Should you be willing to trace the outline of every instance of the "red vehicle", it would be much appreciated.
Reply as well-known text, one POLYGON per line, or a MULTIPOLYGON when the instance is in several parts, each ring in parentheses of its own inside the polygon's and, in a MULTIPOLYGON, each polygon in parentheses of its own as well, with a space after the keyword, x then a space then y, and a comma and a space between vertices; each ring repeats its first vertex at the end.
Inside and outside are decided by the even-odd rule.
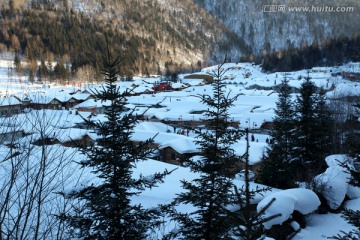
POLYGON ((163 91, 172 91, 173 89, 171 85, 171 83, 167 82, 158 82, 160 83, 155 83, 153 87, 154 92, 163 91))

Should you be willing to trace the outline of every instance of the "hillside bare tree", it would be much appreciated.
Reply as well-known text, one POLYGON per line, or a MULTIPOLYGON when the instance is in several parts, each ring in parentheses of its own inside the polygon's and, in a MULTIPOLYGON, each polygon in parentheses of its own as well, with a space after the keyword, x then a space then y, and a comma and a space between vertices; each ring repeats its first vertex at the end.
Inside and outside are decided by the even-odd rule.
POLYGON ((84 65, 86 66, 79 67, 76 72, 76 76, 78 81, 90 83, 94 83, 96 79, 96 73, 95 68, 90 65, 84 65))
POLYGON ((75 149, 65 148, 59 145, 49 145, 48 139, 59 137, 53 130, 55 125, 60 123, 60 113, 50 112, 41 110, 2 119, 2 136, 6 136, 1 142, 2 154, 0 164, 0 196, 2 200, 0 203, 0 221, 1 239, 61 239, 61 222, 54 216, 60 213, 67 204, 62 197, 55 193, 63 190, 68 182, 77 181, 73 169, 77 167, 71 160, 76 153, 75 149), (22 137, 23 130, 29 135, 22 137), (35 142, 39 143, 37 145, 33 144, 35 142))

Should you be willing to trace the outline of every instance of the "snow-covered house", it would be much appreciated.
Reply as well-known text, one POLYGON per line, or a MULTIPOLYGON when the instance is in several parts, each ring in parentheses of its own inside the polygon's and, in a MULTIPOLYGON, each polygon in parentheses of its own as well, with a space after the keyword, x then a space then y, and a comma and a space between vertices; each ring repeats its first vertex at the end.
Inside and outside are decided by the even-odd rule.
POLYGON ((154 93, 154 89, 153 91, 152 87, 146 86, 139 86, 132 89, 129 89, 129 94, 133 96, 138 96, 142 94, 150 94, 154 93))
POLYGON ((62 142, 61 143, 63 146, 68 147, 86 147, 91 146, 95 144, 95 140, 92 136, 88 134, 83 134, 85 135, 78 136, 77 138, 73 139, 69 139, 62 142))
POLYGON ((167 142, 166 142, 159 146, 160 154, 160 160, 161 160, 165 162, 174 164, 178 165, 181 164, 184 160, 196 155, 198 155, 200 152, 196 145, 195 146, 194 141, 192 138, 184 137, 186 136, 176 135, 179 137, 175 137, 171 140, 167 142))
POLYGON ((28 96, 30 100, 31 101, 29 106, 34 109, 58 109, 58 110, 66 107, 65 103, 69 100, 71 96, 66 92, 54 92, 48 93, 37 92, 33 93, 30 93, 28 96))
POLYGON ((89 99, 87 100, 74 106, 74 110, 75 109, 80 112, 90 112, 96 114, 103 114, 105 110, 106 106, 108 106, 110 105, 110 101, 104 102, 94 99, 89 99))
POLYGON ((154 141, 154 146, 152 146, 158 150, 158 159, 165 162, 180 165, 183 159, 196 155, 199 153, 198 147, 195 143, 193 138, 183 135, 177 134, 171 131, 168 125, 158 122, 142 122, 135 127, 134 132, 131 137, 132 141, 137 142, 142 142, 153 137, 154 141))
POLYGON ((173 90, 176 91, 180 91, 188 87, 188 86, 182 83, 173 83, 172 86, 173 90))
POLYGON ((5 117, 11 116, 11 115, 20 113, 22 108, 22 102, 17 99, 18 98, 12 97, 8 97, 6 98, 1 98, 0 101, 0 116, 5 117))
POLYGON ((210 75, 205 73, 195 73, 191 74, 184 76, 184 79, 194 79, 201 80, 206 83, 212 83, 213 81, 213 76, 210 75))
POLYGON ((23 129, 22 129, 15 127, 1 127, 0 130, 0 143, 3 144, 11 144, 15 141, 25 136, 26 135, 23 129))
POLYGON ((85 93, 76 93, 72 95, 70 99, 69 99, 65 102, 65 106, 67 109, 72 108, 76 105, 86 101, 86 100, 93 99, 93 96, 91 94, 85 93))
POLYGON ((60 144, 66 147, 85 147, 94 145, 96 140, 96 135, 89 133, 87 130, 81 129, 72 128, 68 129, 56 129, 54 128, 48 136, 44 138, 33 136, 33 139, 37 139, 33 141, 32 140, 32 144, 37 145, 47 145, 60 144))

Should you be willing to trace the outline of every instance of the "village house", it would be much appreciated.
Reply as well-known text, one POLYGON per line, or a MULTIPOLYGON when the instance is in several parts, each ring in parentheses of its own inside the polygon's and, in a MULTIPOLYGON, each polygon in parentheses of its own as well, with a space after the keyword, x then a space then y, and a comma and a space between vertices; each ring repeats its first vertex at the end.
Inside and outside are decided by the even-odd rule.
POLYGON ((41 146, 42 145, 47 145, 60 144, 66 147, 86 147, 94 145, 96 140, 96 135, 94 134, 90 134, 87 130, 74 128, 64 129, 58 129, 54 128, 51 132, 51 134, 44 138, 42 138, 39 136, 33 136, 34 140, 32 144, 41 146))
POLYGON ((348 80, 353 81, 360 82, 360 73, 358 72, 342 72, 342 77, 348 80))
POLYGON ((193 73, 195 74, 191 74, 184 76, 184 79, 194 79, 201 80, 206 83, 209 84, 213 83, 213 76, 209 75, 210 74, 200 73, 201 74, 193 73))
POLYGON ((154 93, 154 91, 151 87, 145 86, 140 86, 136 87, 132 89, 130 89, 129 94, 129 95, 134 96, 138 96, 142 94, 150 94, 154 93))
POLYGON ((30 101, 28 106, 31 108, 39 110, 42 109, 53 109, 58 110, 67 108, 66 107, 66 102, 71 98, 70 94, 64 91, 53 91, 55 92, 45 94, 44 92, 34 92, 28 93, 27 97, 30 101))
POLYGON ((181 165, 185 159, 187 159, 191 157, 199 154, 200 152, 198 148, 195 144, 193 138, 188 137, 171 133, 174 137, 169 141, 165 142, 159 146, 160 154, 160 160, 169 163, 179 165, 181 165))
POLYGON ((105 111, 106 106, 108 106, 110 105, 110 101, 104 102, 94 99, 89 99, 79 104, 74 106, 74 109, 76 109, 76 111, 83 112, 89 112, 95 114, 103 114, 105 111))
POLYGON ((26 135, 23 129, 21 129, 14 127, 1 127, 0 130, 0 143, 3 144, 10 144, 26 135))
POLYGON ((19 114, 21 111, 23 106, 21 101, 14 97, 8 97, 4 98, 0 98, 0 116, 3 117, 8 117, 13 115, 14 114, 19 114))
POLYGON ((84 134, 84 135, 78 137, 74 139, 70 139, 60 143, 62 144, 62 145, 66 147, 86 147, 93 146, 95 143, 95 139, 89 135, 88 134, 84 134))
POLYGON ((76 94, 72 94, 70 99, 65 102, 65 106, 67 110, 68 109, 72 108, 77 105, 90 99, 93 99, 93 96, 91 94, 85 93, 74 93, 76 94))

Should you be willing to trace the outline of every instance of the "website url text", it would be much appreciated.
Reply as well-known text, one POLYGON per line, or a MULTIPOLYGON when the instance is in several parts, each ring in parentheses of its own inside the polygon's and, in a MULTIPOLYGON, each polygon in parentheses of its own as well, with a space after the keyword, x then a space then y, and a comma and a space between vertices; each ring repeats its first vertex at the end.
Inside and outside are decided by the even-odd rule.
POLYGON ((327 12, 332 13, 330 12, 345 13, 354 12, 354 7, 346 6, 340 6, 336 7, 332 6, 318 6, 312 5, 311 7, 309 6, 296 6, 276 5, 263 5, 262 8, 262 12, 270 13, 285 12, 315 12, 313 13, 320 12, 327 12))

